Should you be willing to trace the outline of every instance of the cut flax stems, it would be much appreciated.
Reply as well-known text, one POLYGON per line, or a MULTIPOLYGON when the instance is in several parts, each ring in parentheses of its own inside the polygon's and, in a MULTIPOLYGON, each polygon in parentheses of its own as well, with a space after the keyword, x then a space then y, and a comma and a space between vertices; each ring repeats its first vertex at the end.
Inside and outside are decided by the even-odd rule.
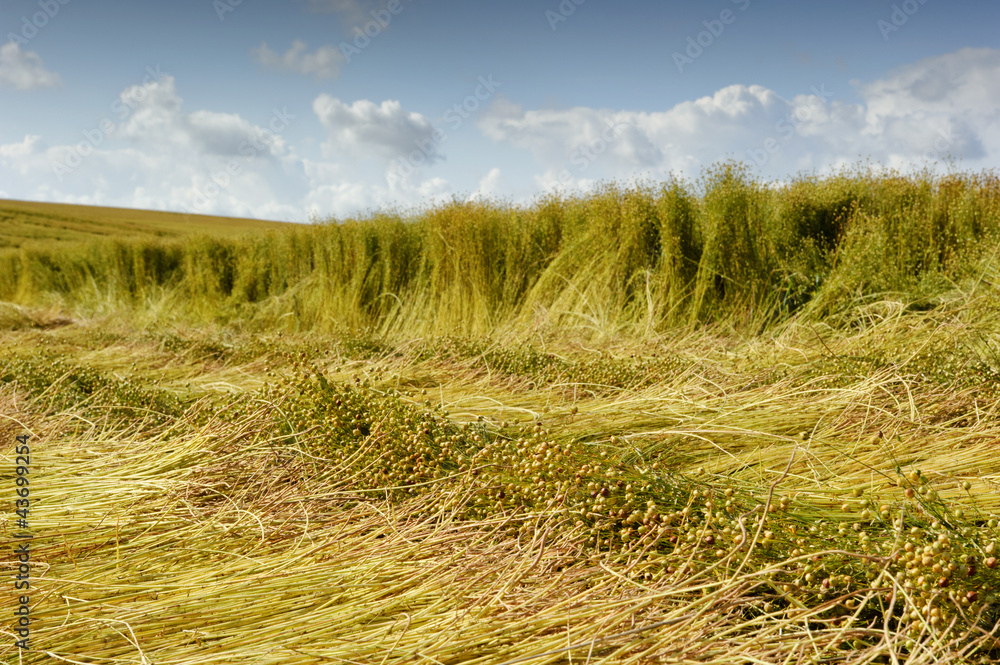
MULTIPOLYGON (((355 454, 335 459, 307 451, 316 429, 305 428, 293 445, 275 429, 275 413, 291 419, 292 404, 255 397, 200 421, 201 405, 170 425, 137 430, 129 419, 112 419, 98 402, 90 414, 35 415, 24 395, 6 404, 26 427, 39 429, 32 524, 36 530, 35 644, 56 662, 275 662, 649 662, 664 659, 698 662, 833 660, 869 662, 880 655, 913 662, 959 662, 970 646, 988 644, 989 636, 973 633, 965 642, 928 624, 915 635, 877 618, 923 602, 900 574, 885 567, 909 531, 890 525, 907 511, 954 500, 979 516, 997 512, 993 495, 961 490, 965 478, 987 487, 995 475, 992 422, 921 422, 937 387, 896 391, 892 382, 907 375, 905 366, 823 388, 811 377, 828 352, 790 330, 772 352, 799 359, 787 375, 747 387, 755 362, 752 352, 736 365, 718 358, 712 376, 684 371, 684 390, 647 388, 576 401, 575 415, 563 408, 552 433, 585 464, 600 468, 588 477, 627 478, 636 485, 669 470, 684 474, 705 493, 695 498, 677 487, 649 490, 652 501, 703 515, 697 523, 674 522, 657 545, 588 542, 592 527, 571 524, 587 512, 499 505, 494 514, 469 517, 470 500, 510 481, 497 466, 481 466, 484 478, 454 472, 424 485, 424 493, 397 500, 358 484, 365 476, 351 466, 388 440, 369 435, 355 454), (871 563, 872 579, 857 575, 824 598, 803 597, 805 569, 817 556, 849 567, 871 563), (884 543, 866 544, 853 529, 868 496, 890 506, 884 543), (727 488, 751 500, 738 507, 727 527, 699 507, 711 495, 724 502, 727 488), (905 496, 908 469, 917 466, 939 497, 905 496), (713 547, 662 548, 670 534, 686 535, 713 547), (902 440, 927 439, 918 449, 902 440)), ((371 375, 389 370, 433 377, 452 395, 492 393, 511 418, 514 404, 560 404, 562 385, 511 393, 505 377, 444 379, 447 363, 396 360, 371 375)), ((956 625, 983 626, 983 603, 953 613, 956 625)), ((847 355, 855 341, 847 336, 825 342, 847 355)), ((955 404, 975 397, 953 390, 955 404)))
POLYGON ((337 489, 326 498, 322 487, 301 488, 303 468, 266 463, 273 452, 235 447, 225 442, 237 432, 209 428, 187 437, 144 441, 141 453, 129 453, 137 442, 124 436, 114 441, 84 437, 49 442, 41 454, 53 461, 37 468, 34 519, 36 560, 46 564, 36 573, 35 644, 54 662, 228 662, 252 656, 261 662, 394 661, 424 655, 442 662, 489 661, 524 649, 508 645, 529 644, 532 651, 562 644, 564 624, 572 625, 571 635, 599 644, 608 642, 600 633, 626 619, 632 606, 649 605, 612 580, 592 588, 586 559, 566 568, 554 584, 550 570, 556 562, 565 562, 572 543, 538 539, 518 552, 514 541, 493 535, 491 521, 471 524, 421 519, 419 501, 393 506, 359 504, 350 510, 338 506, 337 489))

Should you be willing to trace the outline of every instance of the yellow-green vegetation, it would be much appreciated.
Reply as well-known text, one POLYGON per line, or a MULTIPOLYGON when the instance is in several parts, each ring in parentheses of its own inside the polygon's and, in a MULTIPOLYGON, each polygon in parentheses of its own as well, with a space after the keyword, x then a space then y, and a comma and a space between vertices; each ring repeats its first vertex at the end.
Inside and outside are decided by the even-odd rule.
POLYGON ((453 203, 412 212, 379 212, 357 220, 309 225, 232 238, 204 235, 182 240, 118 239, 57 248, 35 247, 0 255, 0 299, 26 304, 56 302, 88 312, 114 307, 166 311, 179 320, 213 322, 258 330, 368 330, 384 336, 464 334, 480 336, 504 330, 584 326, 601 335, 641 337, 696 323, 718 323, 756 332, 797 312, 820 321, 850 309, 857 300, 895 293, 924 308, 953 284, 981 277, 1000 236, 1000 178, 995 174, 904 175, 856 170, 825 178, 801 177, 780 189, 757 181, 740 165, 726 163, 709 170, 699 182, 610 184, 591 196, 548 196, 525 208, 502 202, 453 203))
MULTIPOLYGON (((1000 263, 1000 180, 991 174, 945 176, 854 173, 769 189, 732 164, 709 171, 700 185, 610 186, 590 197, 544 199, 528 210, 497 203, 461 204, 233 239, 106 241, 59 253, 25 249, 0 275, 0 436, 8 440, 0 481, 13 488, 13 437, 31 433, 32 636, 37 662, 148 663, 977 663, 1000 662, 1000 263)), ((5 663, 18 659, 11 636, 0 647, 5 663)), ((11 613, 5 610, 0 627, 12 636, 11 613)))
POLYGON ((57 248, 64 250, 70 245, 95 239, 126 238, 140 240, 181 238, 195 232, 226 236, 289 227, 288 223, 201 215, 79 205, 32 202, 0 199, 0 253, 25 248, 57 248))

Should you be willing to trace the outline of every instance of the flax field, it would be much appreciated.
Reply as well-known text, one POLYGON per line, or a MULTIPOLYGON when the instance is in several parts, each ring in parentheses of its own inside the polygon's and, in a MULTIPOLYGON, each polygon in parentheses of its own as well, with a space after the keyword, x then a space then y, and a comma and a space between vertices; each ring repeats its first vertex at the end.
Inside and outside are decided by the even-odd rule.
MULTIPOLYGON (((24 224, 0 226, 0 487, 5 512, 0 656, 4 663, 158 664, 530 664, 997 663, 1000 652, 1000 178, 994 173, 905 173, 859 165, 828 176, 762 183, 741 164, 720 162, 694 181, 607 183, 588 194, 543 196, 527 206, 504 201, 460 201, 297 225, 159 226, 171 232, 102 233, 97 212, 57 243, 14 240, 60 233, 40 206, 24 224), (31 649, 16 647, 16 573, 15 436, 30 440, 31 649)), ((0 217, 24 220, 9 204, 0 217)))

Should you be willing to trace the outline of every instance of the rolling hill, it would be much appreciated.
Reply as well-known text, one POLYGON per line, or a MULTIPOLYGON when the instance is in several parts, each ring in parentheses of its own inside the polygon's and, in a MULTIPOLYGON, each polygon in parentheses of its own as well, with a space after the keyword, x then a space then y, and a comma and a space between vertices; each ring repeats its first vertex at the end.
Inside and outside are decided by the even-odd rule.
POLYGON ((293 223, 132 209, 10 200, 0 199, 0 251, 43 245, 51 248, 54 244, 68 244, 102 238, 121 238, 125 237, 170 239, 179 238, 192 233, 206 233, 222 236, 236 236, 249 232, 296 227, 293 223))

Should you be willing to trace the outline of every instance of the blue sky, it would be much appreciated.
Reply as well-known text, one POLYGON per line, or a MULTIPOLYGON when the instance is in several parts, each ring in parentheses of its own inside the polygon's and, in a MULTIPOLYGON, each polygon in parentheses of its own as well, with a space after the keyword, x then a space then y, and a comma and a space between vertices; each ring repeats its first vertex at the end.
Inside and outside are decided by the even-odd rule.
POLYGON ((814 2, 735 0, 693 3, 641 0, 509 0, 503 3, 448 0, 193 0, 112 2, 107 0, 5 0, 0 7, 0 198, 107 205, 305 222, 312 218, 342 218, 385 207, 412 208, 456 198, 487 197, 527 203, 548 190, 586 191, 602 180, 663 179, 673 173, 694 180, 711 164, 730 157, 746 162, 763 178, 783 181, 801 172, 825 173, 863 160, 903 169, 951 161, 961 170, 1000 166, 1000 3, 937 0, 814 2))

